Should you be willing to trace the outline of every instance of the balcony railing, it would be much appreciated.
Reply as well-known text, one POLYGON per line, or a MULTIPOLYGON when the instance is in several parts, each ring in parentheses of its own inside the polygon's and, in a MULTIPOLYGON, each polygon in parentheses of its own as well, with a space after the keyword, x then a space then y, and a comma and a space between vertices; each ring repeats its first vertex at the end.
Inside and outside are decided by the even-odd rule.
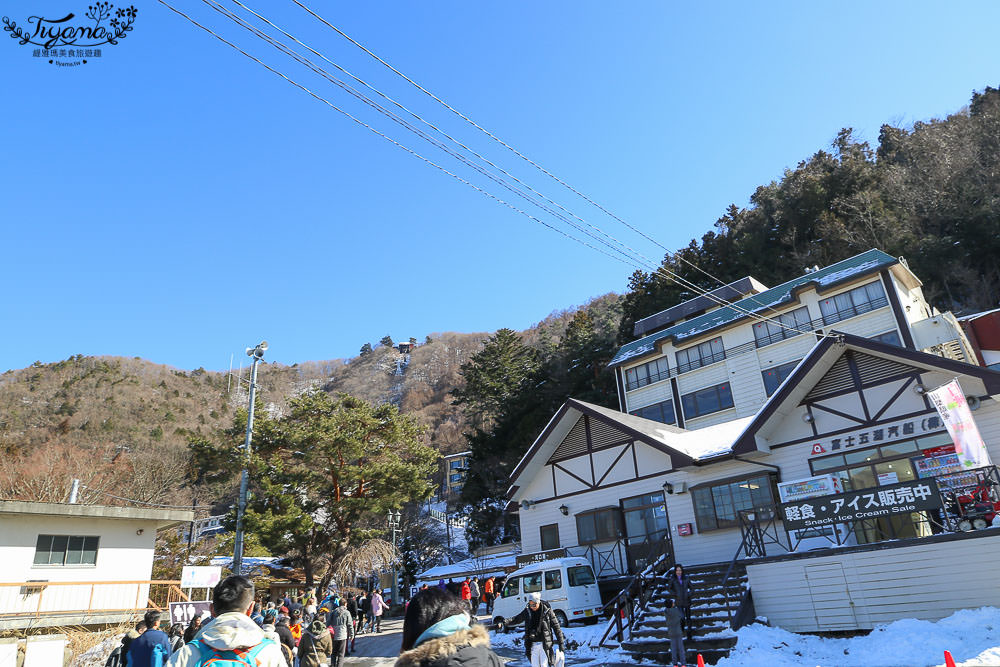
POLYGON ((888 306, 887 298, 883 297, 855 306, 849 307, 810 321, 794 323, 776 333, 757 338, 751 342, 732 347, 697 360, 685 363, 665 371, 654 373, 634 381, 626 381, 626 390, 631 391, 664 380, 761 348, 787 340, 809 332, 813 333, 831 324, 888 306))
POLYGON ((47 618, 65 618, 68 625, 82 620, 87 617, 137 613, 152 609, 166 610, 170 602, 190 601, 180 587, 180 581, 150 580, 144 581, 49 582, 39 581, 0 583, 0 622, 23 620, 37 620, 47 618))

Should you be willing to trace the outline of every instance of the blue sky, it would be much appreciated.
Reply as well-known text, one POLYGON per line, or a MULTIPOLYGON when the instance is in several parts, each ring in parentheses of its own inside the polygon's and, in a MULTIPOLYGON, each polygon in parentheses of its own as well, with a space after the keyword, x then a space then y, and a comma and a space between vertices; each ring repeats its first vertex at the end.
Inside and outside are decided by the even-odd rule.
MULTIPOLYGON (((353 123, 194 27, 155 1, 139 0, 134 32, 85 66, 56 68, 3 34, 0 43, 2 146, 0 169, 4 346, 0 350, 0 370, 87 353, 137 356, 183 368, 226 369, 231 355, 265 337, 271 343, 268 359, 284 363, 354 356, 363 342, 437 332, 527 328, 550 313, 626 287, 630 269, 499 205, 353 123)), ((668 247, 677 248, 708 230, 731 202, 744 206, 753 190, 829 143, 844 125, 874 143, 883 122, 905 125, 957 111, 975 91, 999 82, 1000 45, 995 38, 1000 6, 994 3, 880 3, 455 2, 391 2, 308 4, 363 44, 524 153, 668 247)), ((287 0, 245 3, 579 215, 658 261, 662 252, 559 186, 428 99, 287 0)), ((292 62, 198 1, 177 0, 176 5, 400 142, 500 196, 508 193, 292 62)), ((32 13, 52 17, 86 12, 86 0, 5 1, 2 13, 24 24, 32 13)))

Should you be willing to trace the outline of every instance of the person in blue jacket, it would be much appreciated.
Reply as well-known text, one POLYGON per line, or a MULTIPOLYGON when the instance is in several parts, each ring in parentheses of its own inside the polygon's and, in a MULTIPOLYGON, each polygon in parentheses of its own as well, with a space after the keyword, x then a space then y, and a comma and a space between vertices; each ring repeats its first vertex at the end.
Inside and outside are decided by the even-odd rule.
POLYGON ((148 629, 129 644, 127 664, 131 667, 160 667, 166 663, 171 654, 171 643, 167 634, 159 629, 160 617, 160 611, 149 611, 143 617, 148 629), (160 655, 159 665, 157 665, 154 656, 158 651, 160 655))

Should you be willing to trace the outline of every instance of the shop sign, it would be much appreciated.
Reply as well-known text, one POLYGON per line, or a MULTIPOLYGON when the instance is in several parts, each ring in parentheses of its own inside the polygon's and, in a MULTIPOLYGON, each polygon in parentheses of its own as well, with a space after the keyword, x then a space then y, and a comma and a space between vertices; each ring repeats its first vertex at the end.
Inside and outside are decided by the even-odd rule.
POLYGON ((927 393, 926 397, 934 404, 955 444, 955 450, 963 467, 968 468, 979 468, 990 464, 989 456, 966 399, 957 379, 927 393))
POLYGON ((555 549, 531 554, 516 556, 516 565, 519 568, 532 564, 560 558, 564 558, 567 554, 565 549, 555 549))
POLYGON ((876 488, 811 498, 807 502, 797 501, 779 505, 780 514, 786 530, 797 530, 838 524, 848 522, 940 508, 942 503, 936 481, 932 479, 914 480, 876 488))
POLYGON ((828 451, 836 452, 857 447, 865 447, 923 435, 932 432, 940 431, 944 426, 941 418, 937 415, 928 415, 884 424, 877 427, 861 430, 813 441, 811 454, 814 455, 828 451))

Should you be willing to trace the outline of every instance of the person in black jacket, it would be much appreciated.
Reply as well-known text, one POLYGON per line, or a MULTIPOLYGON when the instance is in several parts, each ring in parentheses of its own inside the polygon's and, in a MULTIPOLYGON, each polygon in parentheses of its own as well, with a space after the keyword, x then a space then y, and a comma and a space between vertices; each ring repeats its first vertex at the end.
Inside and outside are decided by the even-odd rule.
POLYGON ((289 618, 283 615, 279 615, 275 624, 275 632, 278 636, 281 644, 285 646, 293 653, 296 646, 295 640, 289 624, 289 618))
POLYGON ((393 667, 503 667, 504 663, 490 648, 489 634, 481 624, 472 625, 467 603, 444 589, 428 588, 417 593, 408 604, 404 620, 400 655, 393 667))
POLYGON ((673 571, 669 576, 668 582, 667 586, 668 590, 675 600, 675 606, 683 612, 683 623, 688 641, 691 641, 690 611, 691 607, 691 586, 689 577, 684 573, 682 564, 676 564, 673 571))
POLYGON ((526 608, 508 621, 508 626, 515 626, 521 623, 525 624, 524 634, 525 650, 532 667, 550 667, 555 664, 556 655, 553 650, 553 645, 557 643, 559 651, 565 652, 566 643, 558 620, 549 603, 542 601, 540 593, 530 593, 526 608))

